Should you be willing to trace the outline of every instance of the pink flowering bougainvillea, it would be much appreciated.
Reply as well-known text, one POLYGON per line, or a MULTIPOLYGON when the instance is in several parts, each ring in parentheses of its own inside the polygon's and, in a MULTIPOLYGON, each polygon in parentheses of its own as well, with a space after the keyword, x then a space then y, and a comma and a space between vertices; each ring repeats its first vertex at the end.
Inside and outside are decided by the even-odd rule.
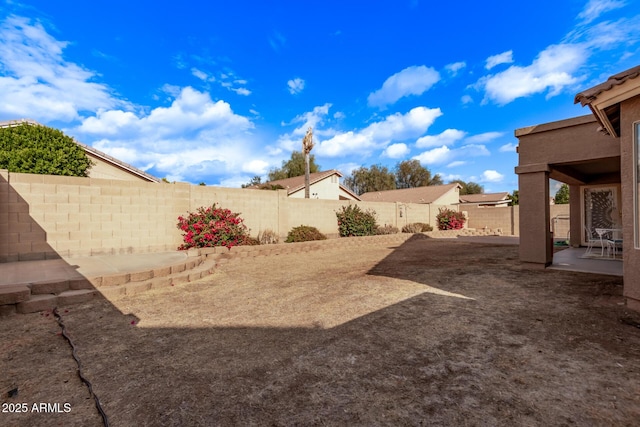
POLYGON ((240 218, 239 213, 234 213, 229 210, 218 207, 214 204, 210 207, 199 207, 196 212, 191 212, 185 217, 179 215, 177 227, 183 232, 183 238, 184 242, 178 249, 183 250, 194 248, 221 246, 229 248, 240 245, 245 244, 249 238, 247 228, 243 223, 244 219, 240 218))
POLYGON ((438 214, 436 218, 439 230, 454 230, 463 229, 466 219, 463 213, 459 212, 446 208, 440 208, 438 214))

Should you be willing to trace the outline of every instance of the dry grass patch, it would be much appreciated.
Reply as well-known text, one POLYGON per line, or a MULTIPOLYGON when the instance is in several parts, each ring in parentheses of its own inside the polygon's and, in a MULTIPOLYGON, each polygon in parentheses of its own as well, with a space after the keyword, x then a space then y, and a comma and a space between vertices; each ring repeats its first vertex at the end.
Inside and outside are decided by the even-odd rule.
MULTIPOLYGON (((517 261, 517 247, 427 239, 411 240, 397 248, 378 245, 238 260, 227 263, 211 277, 195 283, 147 292, 140 295, 74 307, 63 315, 83 363, 113 425, 632 425, 640 414, 640 331, 618 321, 628 314, 621 303, 621 279, 594 275, 522 269, 517 261)), ((3 402, 11 402, 5 392, 19 384, 19 401, 55 401, 63 399, 74 403, 72 413, 53 417, 40 414, 1 414, 2 425, 51 425, 66 424, 99 425, 101 420, 78 379, 66 343, 58 336, 54 318, 38 314, 1 318, 0 340, 10 346, 0 351, 0 367, 3 402)))

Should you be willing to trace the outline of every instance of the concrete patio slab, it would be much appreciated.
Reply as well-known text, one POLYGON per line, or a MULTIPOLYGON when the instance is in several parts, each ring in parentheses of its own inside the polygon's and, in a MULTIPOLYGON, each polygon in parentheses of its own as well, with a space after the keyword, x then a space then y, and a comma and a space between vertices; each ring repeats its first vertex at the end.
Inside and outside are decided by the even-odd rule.
POLYGON ((568 248, 554 253, 553 262, 550 269, 580 272, 619 276, 623 276, 623 262, 619 259, 604 258, 600 259, 596 258, 583 258, 587 248, 568 248))

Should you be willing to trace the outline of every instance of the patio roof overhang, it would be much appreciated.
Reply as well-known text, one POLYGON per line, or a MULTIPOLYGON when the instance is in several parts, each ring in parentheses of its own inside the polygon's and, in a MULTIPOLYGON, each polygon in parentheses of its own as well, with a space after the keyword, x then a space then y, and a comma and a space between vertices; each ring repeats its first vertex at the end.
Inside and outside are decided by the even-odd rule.
POLYGON ((572 185, 607 184, 619 183, 621 178, 620 171, 620 156, 615 157, 601 158, 592 160, 552 164, 549 165, 549 177, 556 180, 572 185))
POLYGON ((635 96, 640 95, 640 85, 631 83, 630 80, 637 78, 640 74, 640 65, 610 77, 607 81, 584 91, 576 95, 573 103, 581 103, 582 106, 588 105, 605 133, 614 137, 620 137, 620 103, 625 100, 635 96))

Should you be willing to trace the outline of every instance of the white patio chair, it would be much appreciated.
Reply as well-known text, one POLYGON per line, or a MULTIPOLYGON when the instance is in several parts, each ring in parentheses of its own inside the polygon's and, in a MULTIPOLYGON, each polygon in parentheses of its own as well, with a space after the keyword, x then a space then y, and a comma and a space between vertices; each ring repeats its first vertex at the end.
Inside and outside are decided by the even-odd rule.
POLYGON ((593 252, 592 251, 594 244, 599 243, 601 242, 599 238, 594 238, 593 235, 594 234, 588 227, 584 226, 584 229, 586 233, 586 237, 587 249, 585 252, 585 255, 589 255, 593 252))
POLYGON ((606 241, 607 247, 607 256, 613 255, 611 256, 616 259, 618 252, 622 250, 623 240, 620 232, 612 231, 609 235, 606 241))

